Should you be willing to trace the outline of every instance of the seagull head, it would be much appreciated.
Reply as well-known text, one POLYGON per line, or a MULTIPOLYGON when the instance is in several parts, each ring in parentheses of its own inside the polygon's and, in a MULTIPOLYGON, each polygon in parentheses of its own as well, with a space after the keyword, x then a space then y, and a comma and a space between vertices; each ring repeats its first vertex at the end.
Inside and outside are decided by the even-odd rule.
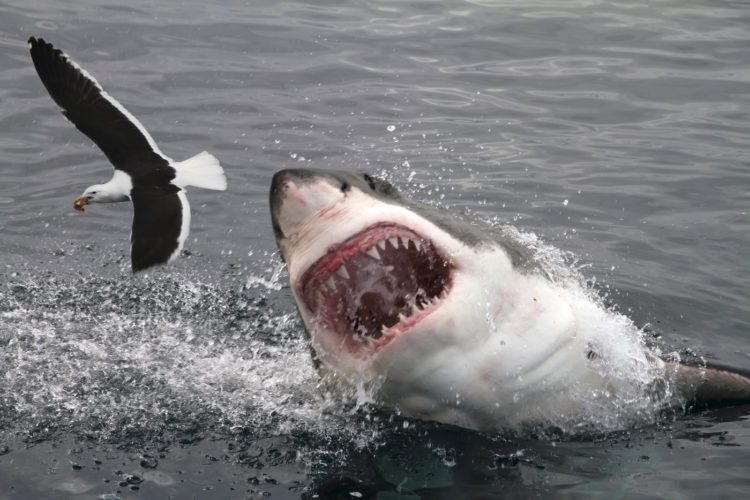
POLYGON ((113 189, 112 182, 108 182, 110 183, 93 185, 89 187, 78 197, 74 201, 73 208, 81 213, 85 211, 85 206, 92 203, 102 203, 126 201, 130 199, 128 196, 122 193, 117 190, 113 189))
POLYGON ((81 212, 85 212, 85 206, 91 203, 97 202, 100 195, 100 185, 95 185, 89 187, 78 197, 74 200, 73 208, 77 211, 81 212))

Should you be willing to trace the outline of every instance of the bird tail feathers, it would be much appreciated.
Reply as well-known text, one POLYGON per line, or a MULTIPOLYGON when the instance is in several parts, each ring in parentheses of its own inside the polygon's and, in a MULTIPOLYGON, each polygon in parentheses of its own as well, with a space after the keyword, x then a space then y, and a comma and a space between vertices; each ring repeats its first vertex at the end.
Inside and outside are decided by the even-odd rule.
POLYGON ((192 186, 214 190, 226 190, 227 186, 226 178, 223 170, 217 158, 205 151, 183 161, 171 163, 177 172, 173 183, 181 187, 192 186))

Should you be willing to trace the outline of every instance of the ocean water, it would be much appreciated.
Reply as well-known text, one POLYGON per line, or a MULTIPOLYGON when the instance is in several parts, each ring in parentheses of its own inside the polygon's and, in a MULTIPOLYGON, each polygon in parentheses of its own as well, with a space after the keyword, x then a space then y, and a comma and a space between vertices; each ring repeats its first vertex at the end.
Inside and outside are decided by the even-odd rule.
POLYGON ((301 167, 358 170, 385 175, 409 195, 494 224, 510 224, 538 238, 605 297, 606 303, 648 330, 664 349, 693 353, 747 369, 750 363, 750 3, 739 1, 485 1, 258 2, 187 2, 10 1, 0 8, 0 498, 322 498, 433 499, 519 497, 742 498, 750 492, 750 406, 665 416, 652 424, 586 436, 528 436, 476 432, 412 420, 352 405, 324 393, 319 386, 271 232, 266 196, 272 174, 282 168, 301 167), (166 154, 178 160, 208 149, 221 160, 231 184, 226 193, 192 190, 193 224, 185 256, 167 268, 135 276, 129 273, 128 241, 131 208, 125 204, 94 206, 83 215, 72 212, 72 200, 88 185, 108 180, 112 170, 99 150, 63 118, 33 71, 25 41, 39 35, 67 52, 144 123, 166 154))

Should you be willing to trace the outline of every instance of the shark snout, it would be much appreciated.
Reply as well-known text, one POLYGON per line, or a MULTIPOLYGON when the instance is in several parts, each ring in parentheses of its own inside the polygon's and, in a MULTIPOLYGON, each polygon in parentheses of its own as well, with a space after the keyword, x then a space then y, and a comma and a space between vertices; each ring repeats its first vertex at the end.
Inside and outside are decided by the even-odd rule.
POLYGON ((297 231, 298 227, 321 210, 336 203, 343 198, 343 194, 340 183, 336 179, 322 173, 311 170, 289 169, 277 172, 272 179, 270 194, 270 205, 273 228, 278 241, 297 231))

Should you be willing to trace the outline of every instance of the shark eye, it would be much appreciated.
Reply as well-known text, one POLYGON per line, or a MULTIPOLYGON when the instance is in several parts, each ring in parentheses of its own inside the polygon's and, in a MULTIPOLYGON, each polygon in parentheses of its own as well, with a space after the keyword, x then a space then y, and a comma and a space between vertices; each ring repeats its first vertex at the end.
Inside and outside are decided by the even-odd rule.
POLYGON ((364 179, 372 190, 378 193, 386 195, 396 195, 396 190, 389 182, 379 178, 373 177, 368 174, 363 174, 364 179))
POLYGON ((368 183, 369 187, 374 191, 377 191, 377 184, 374 178, 372 177, 368 174, 364 174, 363 176, 364 180, 368 183))
POLYGON ((344 193, 348 192, 351 188, 351 186, 348 182, 344 181, 343 181, 340 189, 342 193, 344 193))

